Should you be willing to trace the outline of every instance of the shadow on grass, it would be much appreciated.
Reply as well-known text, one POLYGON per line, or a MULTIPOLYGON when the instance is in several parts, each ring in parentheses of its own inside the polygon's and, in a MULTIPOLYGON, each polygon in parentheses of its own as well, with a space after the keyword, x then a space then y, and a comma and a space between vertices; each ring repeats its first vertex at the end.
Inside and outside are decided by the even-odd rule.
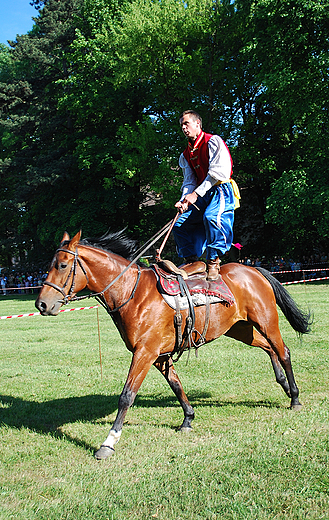
MULTIPOLYGON (((191 392, 188 397, 190 404, 194 407, 205 407, 209 406, 218 407, 228 407, 226 406, 255 408, 259 407, 274 408, 280 408, 282 407, 280 403, 276 403, 269 400, 254 401, 248 400, 240 401, 228 400, 222 400, 214 399, 211 393, 195 393, 191 392)), ((174 397, 162 397, 154 395, 144 396, 139 397, 137 394, 135 401, 135 405, 139 407, 143 407, 147 408, 152 407, 169 407, 180 406, 178 400, 174 397)))
POLYGON ((16 397, 0 395, 0 424, 19 429, 26 428, 42 434, 51 434, 58 438, 65 438, 77 445, 92 450, 96 447, 90 445, 79 439, 70 437, 61 431, 62 426, 69 423, 82 422, 91 422, 110 414, 117 409, 118 400, 118 396, 94 395, 90 395, 79 397, 70 397, 61 399, 57 399, 43 402, 29 401, 16 397))
MULTIPOLYGON (((102 395, 89 395, 78 397, 70 397, 42 402, 30 401, 15 397, 1 395, 0 400, 0 424, 19 429, 23 427, 44 434, 52 434, 56 437, 64 437, 77 445, 89 450, 94 450, 96 446, 91 446, 80 439, 71 437, 61 431, 61 427, 68 423, 96 421, 116 411, 119 395, 110 396, 102 395)), ((254 408, 258 407, 281 408, 279 404, 268 401, 214 401, 210 393, 200 393, 191 395, 190 400, 193 407, 204 407, 208 406, 221 407, 229 406, 254 408)), ((180 406, 175 396, 164 397, 159 395, 136 396, 135 405, 140 408, 161 407, 175 408, 180 406)))

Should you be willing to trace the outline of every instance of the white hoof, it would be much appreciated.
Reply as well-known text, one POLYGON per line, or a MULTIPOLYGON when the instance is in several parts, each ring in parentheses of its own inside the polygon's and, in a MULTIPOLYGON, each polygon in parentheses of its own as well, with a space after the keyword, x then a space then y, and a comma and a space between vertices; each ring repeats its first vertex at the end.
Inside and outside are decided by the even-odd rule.
POLYGON ((94 455, 97 460, 104 460, 113 455, 114 453, 114 449, 110 447, 102 445, 98 451, 96 451, 95 455, 94 455))

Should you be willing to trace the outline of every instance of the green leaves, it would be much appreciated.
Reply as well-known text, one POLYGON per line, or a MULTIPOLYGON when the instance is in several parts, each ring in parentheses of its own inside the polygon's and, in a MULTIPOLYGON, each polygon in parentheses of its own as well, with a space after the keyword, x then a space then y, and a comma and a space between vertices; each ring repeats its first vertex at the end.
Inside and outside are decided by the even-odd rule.
POLYGON ((329 237, 328 205, 329 203, 329 187, 325 182, 321 182, 318 176, 313 172, 307 172, 303 170, 284 172, 280 179, 273 184, 272 189, 272 195, 268 198, 267 211, 267 217, 269 221, 278 225, 282 229, 284 244, 290 252, 301 253, 306 244, 313 243, 324 246, 329 237))
POLYGON ((6 236, 6 223, 10 220, 12 243, 16 240, 34 244, 31 255, 43 248, 52 250, 64 229, 74 234, 81 226, 87 234, 101 234, 110 226, 115 229, 126 226, 138 236, 147 238, 150 230, 159 226, 159 215, 167 221, 173 213, 182 179, 177 160, 186 143, 177 119, 184 109, 193 108, 202 114, 205 130, 222 136, 230 147, 234 161, 234 175, 242 189, 242 206, 236 214, 236 238, 244 244, 246 254, 269 242, 266 225, 279 229, 284 241, 274 243, 275 248, 308 247, 321 239, 323 248, 329 248, 327 203, 328 165, 328 0, 247 1, 175 0, 34 0, 39 10, 32 31, 12 42, 12 48, 0 47, 0 172, 2 183, 0 190, 2 204, 0 228, 6 236), (244 200, 258 201, 247 208, 244 200))

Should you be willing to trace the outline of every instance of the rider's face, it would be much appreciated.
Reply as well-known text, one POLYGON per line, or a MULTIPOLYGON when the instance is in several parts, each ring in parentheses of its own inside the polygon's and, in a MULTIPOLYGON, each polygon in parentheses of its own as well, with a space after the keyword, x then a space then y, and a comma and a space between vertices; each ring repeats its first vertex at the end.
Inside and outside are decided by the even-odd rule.
POLYGON ((194 141, 195 141, 201 131, 201 123, 199 119, 195 120, 194 119, 192 115, 188 114, 186 114, 180 119, 180 123, 182 130, 184 134, 189 140, 194 141))

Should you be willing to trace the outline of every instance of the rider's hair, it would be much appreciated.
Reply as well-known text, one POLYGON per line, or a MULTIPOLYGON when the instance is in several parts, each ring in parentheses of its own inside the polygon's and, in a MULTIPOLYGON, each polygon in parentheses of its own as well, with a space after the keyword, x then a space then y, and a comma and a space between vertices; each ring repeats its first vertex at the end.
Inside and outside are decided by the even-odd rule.
POLYGON ((181 115, 179 119, 179 122, 181 122, 181 119, 186 115, 190 115, 194 121, 199 120, 200 120, 200 124, 202 128, 202 119, 201 117, 196 111, 192 110, 185 110, 181 115))

